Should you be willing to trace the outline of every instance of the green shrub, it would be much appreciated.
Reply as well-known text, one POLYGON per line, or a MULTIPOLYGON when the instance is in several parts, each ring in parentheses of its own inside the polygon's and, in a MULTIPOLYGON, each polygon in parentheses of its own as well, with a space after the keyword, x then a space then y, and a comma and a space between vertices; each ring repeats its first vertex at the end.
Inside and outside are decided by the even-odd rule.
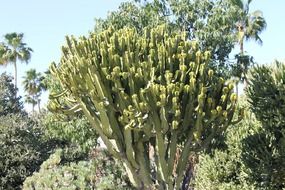
POLYGON ((247 90, 247 94, 249 98, 250 107, 252 111, 256 116, 256 117, 261 123, 263 131, 244 140, 243 145, 243 157, 245 165, 249 168, 250 174, 250 180, 258 183, 260 188, 280 189, 285 188, 285 112, 285 69, 285 65, 277 61, 270 66, 260 66, 255 68, 251 73, 250 85, 247 90))
POLYGON ((126 176, 123 172, 122 168, 109 156, 107 156, 105 152, 97 152, 99 151, 93 153, 96 159, 92 159, 88 161, 83 161, 66 163, 62 164, 62 160, 64 157, 64 152, 62 149, 58 149, 49 159, 42 164, 40 171, 36 173, 32 176, 27 178, 24 184, 23 190, 35 190, 50 189, 61 190, 65 189, 72 190, 82 189, 86 190, 90 189, 103 190, 109 190, 114 189, 123 190, 132 189, 129 185, 126 176))
POLYGON ((45 131, 47 138, 60 140, 66 143, 66 145, 75 147, 83 153, 88 154, 89 151, 97 145, 98 135, 93 127, 91 127, 89 123, 85 117, 79 115, 71 117, 66 117, 62 114, 58 114, 46 113, 41 120, 42 124, 45 128, 45 131))
POLYGON ((48 157, 49 148, 52 146, 50 142, 41 141, 42 132, 41 132, 34 122, 32 122, 29 118, 18 115, 8 115, 0 117, 0 189, 21 189, 22 184, 26 177, 30 175, 39 168, 40 164, 48 157))
MULTIPOLYGON (((93 127, 89 124, 88 120, 84 117, 82 112, 78 111, 76 115, 68 116, 59 113, 55 114, 48 112, 42 113, 40 121, 45 128, 46 137, 50 139, 56 139, 60 140, 64 142, 66 146, 74 148, 68 148, 67 151, 70 152, 69 156, 71 160, 73 155, 75 159, 82 159, 83 154, 85 157, 89 153, 90 149, 94 148, 97 144, 98 135, 93 127), (81 153, 81 158, 79 158, 80 156, 81 153)), ((61 83, 54 77, 47 73, 43 82, 47 88, 50 94, 58 93, 62 91, 61 83)), ((59 99, 60 102, 64 101, 63 99, 59 99)), ((51 102, 49 100, 48 107, 49 107, 51 102)))
POLYGON ((24 113, 23 108, 23 104, 21 100, 21 97, 17 97, 16 94, 17 94, 17 90, 14 85, 12 81, 13 81, 13 78, 5 73, 2 73, 0 76, 0 116, 4 116, 8 114, 15 113, 24 113))
POLYGON ((284 108, 285 104, 285 65, 277 62, 270 66, 259 66, 253 69, 249 81, 249 87, 247 88, 248 106, 252 114, 239 124, 229 128, 226 134, 226 150, 217 150, 210 154, 201 156, 200 162, 197 167, 196 172, 195 188, 204 190, 211 189, 249 189, 272 190, 278 190, 285 189, 285 110, 284 108))
POLYGON ((196 190, 233 190, 237 189, 244 190, 256 189, 255 184, 248 181, 249 175, 248 168, 244 166, 242 155, 243 151, 242 146, 243 148, 242 142, 248 137, 257 133, 262 129, 252 114, 250 114, 241 122, 233 126, 229 127, 225 134, 225 146, 221 150, 219 146, 211 152, 200 155, 199 159, 199 163, 196 167, 195 180, 194 184, 196 190))

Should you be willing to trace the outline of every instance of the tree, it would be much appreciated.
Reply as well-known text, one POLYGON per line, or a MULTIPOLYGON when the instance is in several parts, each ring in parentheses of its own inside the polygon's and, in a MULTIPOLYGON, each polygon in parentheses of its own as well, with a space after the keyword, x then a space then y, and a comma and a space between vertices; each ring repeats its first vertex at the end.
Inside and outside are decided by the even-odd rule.
POLYGON ((236 95, 232 93, 233 84, 225 84, 224 79, 217 77, 212 70, 208 68, 210 57, 210 52, 201 52, 196 41, 190 41, 186 39, 186 33, 179 34, 172 32, 165 25, 151 29, 145 29, 143 36, 134 29, 127 28, 117 31, 110 28, 98 34, 91 34, 89 38, 83 37, 78 40, 71 38, 67 38, 67 46, 63 47, 63 56, 59 65, 52 64, 50 71, 53 76, 60 81, 63 91, 59 94, 50 94, 50 100, 49 109, 55 112, 73 114, 82 111, 90 123, 96 130, 113 156, 123 162, 132 183, 139 189, 150 189, 156 187, 160 189, 180 189, 188 159, 192 152, 197 152, 206 148, 215 134, 223 131, 231 123, 235 108, 236 95))
POLYGON ((19 61, 28 63, 28 62, 31 58, 31 53, 33 50, 26 45, 23 41, 24 34, 22 33, 9 33, 4 36, 5 41, 4 42, 0 44, 0 65, 2 65, 13 64, 14 66, 15 71, 14 75, 15 83, 15 87, 17 90, 17 63, 18 59, 19 61))
POLYGON ((12 82, 13 78, 5 73, 2 73, 0 76, 0 116, 4 116, 8 114, 24 113, 23 108, 23 104, 21 101, 21 97, 16 97, 16 93, 17 91, 15 87, 12 82))
POLYGON ((191 40, 198 40, 200 48, 203 50, 210 50, 212 59, 209 65, 213 68, 222 76, 226 78, 231 78, 230 66, 233 64, 228 61, 229 56, 236 43, 236 23, 241 20, 240 8, 229 0, 158 0, 154 1, 133 1, 125 3, 122 3, 118 10, 110 13, 106 19, 96 19, 95 31, 99 32, 106 29, 111 26, 118 30, 125 27, 125 26, 134 27, 141 33, 143 33, 143 28, 156 26, 160 24, 166 23, 171 26, 173 30, 182 31, 187 31, 187 38, 191 40))
POLYGON ((26 76, 23 77, 24 79, 23 83, 24 87, 24 89, 27 93, 25 102, 32 104, 32 110, 34 114, 34 108, 37 103, 38 105, 38 109, 40 113, 40 97, 42 92, 45 88, 45 87, 42 81, 44 79, 42 75, 34 69, 31 69, 26 72, 26 76))
POLYGON ((240 48, 240 54, 244 54, 244 41, 253 39, 254 40, 261 44, 262 44, 262 40, 259 35, 265 29, 267 25, 262 13, 260 10, 257 10, 252 13, 249 12, 249 6, 252 1, 253 0, 247 0, 245 3, 244 0, 232 0, 233 4, 239 8, 240 10, 240 19, 237 23, 236 25, 237 29, 237 37, 240 48))
POLYGON ((78 147, 83 154, 84 152, 86 156, 90 151, 92 149, 98 145, 98 135, 95 130, 95 129, 91 127, 87 119, 83 116, 72 117, 72 118, 66 116, 62 114, 54 114, 49 112, 43 116, 42 119, 42 123, 45 128, 46 132, 46 135, 50 137, 48 138, 56 139, 60 140, 64 142, 68 145, 72 147, 78 147))
POLYGON ((167 11, 166 10, 157 8, 164 5, 162 2, 156 1, 154 3, 150 3, 140 4, 132 2, 122 2, 117 11, 110 12, 107 19, 95 19, 95 32, 101 32, 107 29, 112 26, 116 29, 121 29, 125 27, 132 27, 136 28, 138 32, 143 33, 143 29, 146 27, 153 27, 165 23, 169 23, 169 20, 167 16, 163 16, 161 12, 167 11))
MULTIPOLYGON (((254 40, 260 44, 262 44, 262 40, 259 35, 260 35, 262 31, 264 31, 267 25, 262 13, 260 10, 257 10, 251 13, 250 14, 249 7, 252 0, 246 0, 248 1, 240 0, 232 0, 233 5, 237 7, 237 10, 239 10, 239 14, 238 21, 236 24, 236 35, 237 41, 240 47, 240 52, 236 56, 237 64, 233 66, 233 75, 237 77, 238 77, 239 80, 244 81, 245 85, 247 84, 247 78, 246 76, 249 69, 252 65, 254 63, 253 61, 253 57, 249 55, 247 55, 244 49, 244 42, 247 40, 254 40)), ((237 92, 238 92, 238 88, 236 83, 237 92)))

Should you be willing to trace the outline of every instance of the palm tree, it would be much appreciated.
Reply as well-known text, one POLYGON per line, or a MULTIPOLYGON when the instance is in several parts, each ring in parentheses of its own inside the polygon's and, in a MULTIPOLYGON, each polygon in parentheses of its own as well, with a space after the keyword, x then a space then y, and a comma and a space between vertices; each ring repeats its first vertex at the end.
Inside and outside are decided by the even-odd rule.
POLYGON ((238 21, 236 25, 236 38, 239 45, 240 50, 239 54, 236 55, 237 63, 234 67, 234 76, 238 78, 236 85, 236 92, 238 95, 238 84, 240 80, 245 82, 244 83, 246 87, 247 83, 247 79, 246 75, 249 69, 253 62, 253 57, 245 54, 244 46, 244 42, 247 40, 254 40, 261 45, 262 44, 262 40, 260 37, 261 32, 264 31, 267 25, 264 17, 261 11, 257 10, 251 13, 249 11, 249 6, 252 1, 253 0, 231 0, 232 4, 237 7, 237 12, 239 16, 238 21))
POLYGON ((237 38, 240 48, 240 54, 244 54, 244 41, 247 40, 254 40, 260 44, 262 44, 262 40, 259 35, 264 31, 267 25, 262 13, 259 9, 251 13, 249 11, 249 6, 252 1, 253 0, 248 0, 245 2, 242 0, 234 0, 235 4, 239 7, 240 11, 240 19, 237 24, 237 38))
POLYGON ((26 72, 26 76, 23 77, 24 79, 23 83, 25 92, 27 92, 26 98, 25 101, 26 102, 30 104, 32 104, 32 110, 34 114, 34 108, 37 103, 38 105, 39 113, 40 111, 40 97, 43 90, 45 89, 43 83, 42 84, 43 78, 41 74, 41 73, 36 72, 36 70, 35 69, 31 69, 26 72))
POLYGON ((15 88, 17 88, 17 61, 24 62, 28 63, 31 58, 31 52, 33 51, 31 48, 27 47, 26 43, 23 43, 23 39, 24 35, 23 33, 9 33, 4 36, 4 42, 0 43, 0 65, 2 65, 13 64, 15 72, 14 75, 15 84, 15 88))
POLYGON ((33 97, 29 95, 25 95, 25 102, 29 104, 32 104, 32 112, 34 115, 34 109, 37 103, 37 99, 36 101, 33 97))

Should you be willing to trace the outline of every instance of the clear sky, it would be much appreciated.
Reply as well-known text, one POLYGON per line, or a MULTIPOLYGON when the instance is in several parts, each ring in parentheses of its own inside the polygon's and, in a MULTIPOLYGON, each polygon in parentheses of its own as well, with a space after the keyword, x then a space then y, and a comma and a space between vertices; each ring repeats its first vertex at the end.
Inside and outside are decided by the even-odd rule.
MULTIPOLYGON (((46 71, 49 65, 53 61, 59 61, 61 54, 61 46, 64 44, 66 35, 73 35, 77 36, 86 34, 93 29, 95 23, 93 18, 106 17, 109 11, 116 10, 119 5, 123 0, 51 0, 47 1, 39 0, 0 0, 0 41, 3 40, 2 36, 10 32, 22 32, 25 36, 24 40, 34 51, 30 62, 27 66, 25 63, 19 64, 18 87, 22 80, 24 73, 29 69, 33 68, 41 72, 46 71)), ((282 19, 285 19, 285 1, 268 1, 255 0, 251 5, 251 10, 259 9, 263 12, 268 24, 267 28, 260 37, 263 39, 263 47, 253 43, 249 43, 245 45, 245 50, 255 57, 255 60, 260 64, 269 63, 276 59, 285 60, 284 48, 285 40, 284 32, 285 30, 285 24, 282 19)), ((0 67, 0 73, 6 71, 13 74, 13 68, 10 66, 6 67, 0 67)), ((20 94, 23 95, 23 89, 20 87, 20 94)), ((46 102, 47 95, 43 98, 46 102)), ((30 110, 30 107, 25 107, 30 110)))

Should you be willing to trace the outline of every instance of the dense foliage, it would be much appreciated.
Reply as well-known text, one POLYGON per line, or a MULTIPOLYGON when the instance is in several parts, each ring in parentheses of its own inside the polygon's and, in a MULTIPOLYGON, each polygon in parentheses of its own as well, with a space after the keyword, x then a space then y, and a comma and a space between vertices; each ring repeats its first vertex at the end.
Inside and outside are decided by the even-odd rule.
POLYGON ((263 131, 257 135, 251 137, 245 144, 249 146, 244 146, 245 153, 244 154, 245 164, 250 170, 252 177, 251 181, 258 183, 260 187, 269 187, 272 189, 280 189, 285 188, 285 124, 285 109, 284 111, 285 101, 284 97, 285 89, 285 65, 278 61, 270 66, 261 66, 254 68, 252 72, 251 71, 250 85, 247 92, 249 98, 250 108, 262 125, 263 131), (252 146, 257 144, 261 146, 252 146))
POLYGON ((116 11, 110 12, 106 19, 96 19, 95 31, 99 32, 104 30, 111 26, 117 30, 126 27, 134 27, 142 34, 145 27, 153 27, 158 25, 167 23, 173 30, 180 31, 184 31, 188 32, 187 38, 191 40, 198 40, 201 50, 210 50, 213 59, 209 65, 212 67, 225 78, 229 78, 235 76, 240 78, 244 77, 251 63, 249 57, 243 49, 244 39, 253 39, 261 42, 259 35, 266 26, 266 23, 261 11, 250 12, 249 8, 251 1, 235 0, 156 0, 152 1, 144 0, 135 0, 122 3, 116 11), (236 44, 239 44, 242 50, 241 54, 236 56, 238 62, 233 62, 228 60, 230 54, 236 44))
MULTIPOLYGON (((32 118, 27 115, 23 109, 21 98, 16 96, 16 90, 12 82, 12 78, 4 73, 0 77, 0 146, 0 189, 21 189, 22 184, 26 177, 32 175, 33 172, 39 169, 40 164, 48 157, 55 147, 70 147, 64 150, 69 155, 65 157, 67 161, 85 158, 88 152, 81 149, 76 140, 68 139, 62 132, 62 136, 56 134, 60 134, 52 131, 50 125, 57 126, 60 124, 47 119, 49 114, 35 115, 32 118)), ((72 131, 76 134, 79 134, 81 139, 93 133, 86 135, 72 131)))
POLYGON ((254 183, 250 183, 248 180, 249 176, 249 172, 248 168, 244 164, 242 154, 244 153, 243 146, 243 142, 250 136, 257 134, 261 129, 261 127, 254 117, 254 115, 248 113, 241 123, 229 127, 225 134, 223 146, 217 146, 208 153, 203 154, 199 156, 199 162, 196 166, 195 181, 192 185, 198 190, 233 190, 237 189, 246 190, 253 190, 257 188, 254 183))
POLYGON ((0 76, 0 116, 4 116, 8 114, 12 114, 23 113, 23 104, 20 99, 21 98, 16 96, 16 94, 17 90, 12 82, 13 78, 5 73, 2 73, 0 76))
POLYGON ((30 175, 39 168, 40 164, 48 157, 49 151, 53 148, 53 143, 43 140, 42 135, 42 131, 35 123, 25 116, 19 115, 8 115, 0 117, 0 189, 21 189, 22 184, 26 177, 30 175))
POLYGON ((129 190, 133 189, 129 184, 126 174, 123 170, 122 166, 114 161, 110 156, 103 151, 98 150, 93 152, 94 157, 87 161, 83 161, 66 163, 61 163, 64 156, 63 150, 59 149, 46 161, 41 165, 40 171, 36 173, 32 176, 27 178, 24 184, 23 190, 28 190, 48 189, 57 190, 62 190, 66 189, 75 190, 79 189, 90 190, 96 189, 97 190, 109 190, 113 189, 124 190, 129 190))
POLYGON ((258 66, 251 71, 250 83, 247 92, 249 107, 252 114, 237 126, 231 127, 227 133, 226 142, 227 146, 226 150, 215 150, 211 155, 203 155, 197 168, 196 185, 196 189, 213 189, 210 187, 214 186, 218 189, 250 189, 273 190, 285 189, 284 178, 285 180, 285 134, 284 121, 285 117, 284 106, 284 93, 285 65, 279 62, 277 62, 270 66, 258 66))
POLYGON ((90 150, 98 145, 97 141, 98 137, 98 135, 95 130, 96 129, 92 128, 86 118, 82 116, 72 117, 74 118, 63 116, 65 115, 57 115, 50 113, 46 113, 42 118, 42 123, 45 128, 46 136, 51 139, 56 139, 60 140, 64 142, 69 146, 75 146, 83 152, 87 154, 90 150))

